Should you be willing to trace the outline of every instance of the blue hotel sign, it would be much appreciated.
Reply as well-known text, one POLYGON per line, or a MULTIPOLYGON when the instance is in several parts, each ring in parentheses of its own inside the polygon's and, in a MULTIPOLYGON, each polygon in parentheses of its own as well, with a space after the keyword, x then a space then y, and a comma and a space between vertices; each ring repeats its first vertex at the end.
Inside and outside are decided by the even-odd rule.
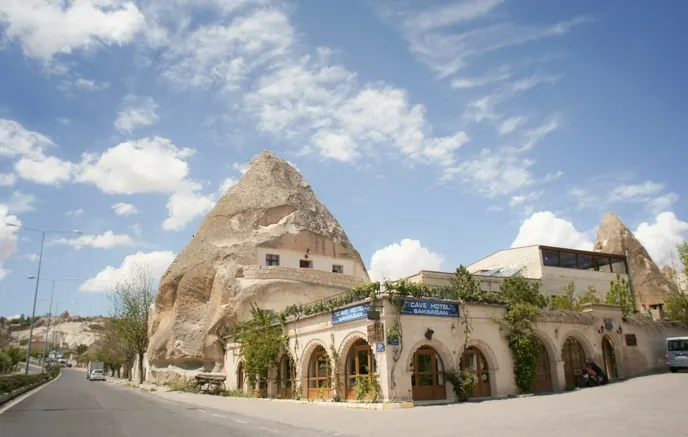
POLYGON ((410 315, 435 316, 436 317, 459 317, 459 312, 458 303, 452 302, 443 302, 420 300, 406 299, 403 314, 410 315))
POLYGON ((364 303, 366 304, 362 304, 345 308, 338 310, 332 312, 332 324, 339 324, 357 320, 366 319, 369 307, 369 303, 364 303))

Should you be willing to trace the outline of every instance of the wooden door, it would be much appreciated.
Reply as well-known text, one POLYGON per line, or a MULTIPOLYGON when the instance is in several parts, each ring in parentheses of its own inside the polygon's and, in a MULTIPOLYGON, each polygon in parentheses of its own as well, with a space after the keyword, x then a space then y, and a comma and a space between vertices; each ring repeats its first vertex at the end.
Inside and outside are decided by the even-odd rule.
POLYGON ((239 365, 237 371, 237 391, 242 392, 243 392, 244 388, 244 380, 243 363, 239 363, 239 365))
POLYGON ((443 370, 443 365, 435 350, 427 346, 423 346, 416 351, 414 355, 414 372, 412 376, 412 395, 414 400, 439 400, 446 399, 446 390, 444 382, 443 370))
POLYGON ((582 372, 585 367, 585 354, 583 349, 579 342, 570 336, 565 342, 562 351, 562 355, 564 363, 564 367, 566 383, 566 389, 572 389, 583 384, 582 372))
POLYGON ((471 397, 487 397, 491 396, 491 392, 488 367, 487 362, 482 352, 477 347, 469 347, 463 352, 460 364, 461 370, 472 375, 474 380, 474 385, 471 397))
MULTIPOLYGON (((347 399, 356 400, 355 387, 356 381, 359 376, 368 378, 372 382, 376 369, 376 362, 371 347, 366 341, 361 339, 356 342, 351 348, 347 356, 346 373, 346 395, 347 399)), ((369 395, 363 399, 370 399, 369 395)))
POLYGON ((617 366, 614 348, 609 338, 605 336, 602 341, 602 345, 604 364, 604 369, 607 375, 610 379, 614 379, 618 377, 617 370, 617 366))
POLYGON ((534 393, 548 392, 553 390, 552 378, 551 374, 550 359, 547 351, 543 343, 538 338, 539 352, 536 370, 536 377, 531 386, 531 391, 534 393))
POLYGON ((308 399, 315 400, 327 400, 332 398, 331 379, 331 369, 329 356, 323 347, 319 346, 313 353, 309 362, 308 375, 308 399))

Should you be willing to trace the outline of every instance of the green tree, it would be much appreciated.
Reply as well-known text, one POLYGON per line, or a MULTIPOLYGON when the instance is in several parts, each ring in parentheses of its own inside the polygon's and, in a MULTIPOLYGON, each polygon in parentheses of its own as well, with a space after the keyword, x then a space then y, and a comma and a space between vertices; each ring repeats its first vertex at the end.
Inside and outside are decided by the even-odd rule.
POLYGON ((241 344, 240 351, 246 377, 251 384, 255 386, 258 379, 268 381, 270 367, 278 365, 278 360, 287 349, 288 338, 280 324, 278 324, 274 314, 270 311, 263 310, 252 304, 251 311, 252 318, 248 321, 239 323, 229 329, 229 335, 236 342, 241 344))
POLYGON ((593 286, 588 286, 585 292, 578 300, 579 306, 590 303, 594 304, 598 303, 602 303, 602 301, 598 296, 596 288, 593 286))
POLYGON ((525 278, 518 276, 506 278, 500 285, 500 291, 499 296, 502 301, 507 304, 525 303, 530 304, 539 308, 544 308, 547 303, 545 298, 539 291, 540 286, 539 282, 528 282, 525 278))
POLYGON ((576 297, 575 292, 575 283, 571 280, 566 286, 562 287, 562 294, 550 297, 549 306, 552 309, 570 311, 580 311, 580 305, 576 297))
POLYGON ((635 309, 635 301, 630 291, 628 282, 618 274, 615 281, 611 281, 609 290, 606 295, 606 303, 620 306, 624 316, 628 316, 634 313, 635 309))
MULTIPOLYGON (((678 277, 679 272, 675 272, 674 276, 675 288, 669 291, 667 294, 664 307, 665 311, 665 315, 667 319, 688 323, 688 297, 687 290, 681 288, 686 286, 681 283, 678 277)), ((677 246, 677 250, 684 274, 688 274, 688 241, 685 241, 677 246)))
POLYGON ((117 338, 121 345, 134 356, 138 358, 139 383, 143 383, 143 358, 148 345, 148 319, 150 308, 154 301, 153 281, 150 269, 143 266, 135 266, 130 276, 119 281, 115 287, 114 292, 110 295, 112 320, 113 328, 117 338))
POLYGON ((469 302, 484 302, 494 300, 494 296, 490 296, 489 294, 481 289, 479 284, 462 264, 457 269, 450 281, 452 289, 458 299, 469 302))
POLYGON ((10 358, 12 367, 14 369, 23 358, 25 356, 19 348, 13 347, 9 348, 5 350, 6 355, 10 358))
POLYGON ((78 356, 80 356, 84 354, 90 348, 84 344, 80 344, 76 346, 75 351, 78 356))

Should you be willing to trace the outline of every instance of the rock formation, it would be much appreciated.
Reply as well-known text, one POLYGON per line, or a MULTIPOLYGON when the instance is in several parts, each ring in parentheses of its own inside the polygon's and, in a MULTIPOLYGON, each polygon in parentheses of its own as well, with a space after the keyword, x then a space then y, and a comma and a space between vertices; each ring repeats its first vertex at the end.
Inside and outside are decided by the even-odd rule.
POLYGON ((150 339, 146 357, 150 367, 150 377, 159 382, 175 379, 189 370, 219 371, 224 362, 223 333, 227 326, 250 317, 250 304, 254 303, 265 309, 280 310, 291 303, 304 303, 343 292, 348 288, 370 282, 363 262, 338 222, 320 202, 298 170, 267 150, 251 160, 249 169, 238 183, 230 187, 205 218, 189 243, 177 256, 161 280, 149 325, 150 339), (266 265, 267 255, 279 254, 279 267, 266 265), (333 273, 333 264, 344 265, 344 274, 333 273))
POLYGON ((665 276, 652 259, 647 251, 632 233, 614 213, 608 211, 602 219, 595 244, 595 251, 617 254, 626 255, 632 284, 638 309, 650 309, 650 306, 661 304, 665 301, 666 292, 674 288, 674 284, 665 276))
POLYGON ((9 335, 10 337, 9 328, 9 321, 4 317, 0 317, 0 348, 7 346, 9 342, 9 335))
MULTIPOLYGON (((72 348, 82 344, 90 347, 101 336, 104 329, 105 318, 99 316, 93 317, 88 317, 72 316, 64 317, 60 316, 52 319, 49 333, 50 340, 60 344, 67 345, 72 348)), ((32 340, 36 342, 44 342, 49 322, 48 317, 40 317, 34 324, 34 328, 32 336, 32 340)), ((29 327, 25 326, 20 329, 13 328, 11 331, 11 337, 16 344, 24 344, 28 343, 29 333, 29 327)))

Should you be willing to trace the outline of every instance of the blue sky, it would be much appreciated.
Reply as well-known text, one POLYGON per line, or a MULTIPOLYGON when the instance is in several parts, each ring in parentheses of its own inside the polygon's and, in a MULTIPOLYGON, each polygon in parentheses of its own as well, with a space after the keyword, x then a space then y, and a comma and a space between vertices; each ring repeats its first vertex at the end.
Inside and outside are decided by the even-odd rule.
MULTIPOLYGON (((423 268, 449 270, 505 247, 538 243, 590 249, 604 210, 615 210, 660 264, 670 262, 673 249, 688 233, 684 168, 687 156, 688 66, 675 49, 688 7, 681 2, 663 2, 662 7, 617 1, 465 0, 461 1, 209 0, 195 1, 35 0, 0 4, 0 211, 1 221, 42 229, 80 229, 84 235, 51 234, 46 237, 42 277, 79 280, 57 283, 55 299, 73 314, 107 314, 107 291, 136 264, 147 263, 160 276, 226 187, 240 178, 250 157, 268 148, 297 167, 343 226, 375 278, 404 276, 423 268)), ((39 247, 41 234, 0 226, 0 315, 30 313, 39 247)), ((40 284, 40 298, 49 298, 50 282, 40 284)), ((49 304, 40 300, 37 312, 46 312, 49 304)))

